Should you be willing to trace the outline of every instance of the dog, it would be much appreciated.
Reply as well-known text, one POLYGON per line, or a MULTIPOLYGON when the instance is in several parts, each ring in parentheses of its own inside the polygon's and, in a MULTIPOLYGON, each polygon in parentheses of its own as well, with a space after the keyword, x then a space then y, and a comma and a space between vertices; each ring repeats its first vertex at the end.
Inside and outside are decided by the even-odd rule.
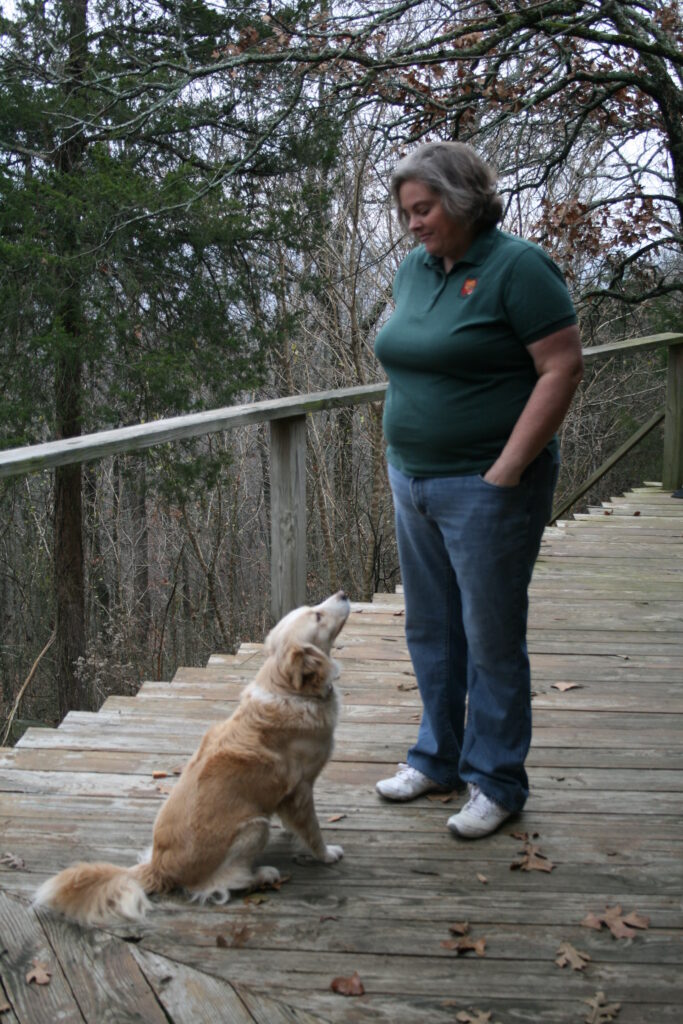
POLYGON ((331 646, 349 617, 350 601, 341 590, 317 606, 294 609, 273 628, 265 640, 266 659, 253 681, 244 688, 237 708, 228 719, 209 728, 156 817, 152 845, 145 861, 129 869, 105 863, 78 863, 47 880, 36 892, 33 905, 57 911, 71 921, 88 927, 142 920, 150 906, 147 895, 180 889, 196 900, 226 903, 232 892, 278 882, 280 876, 276 867, 252 867, 267 845, 271 815, 277 814, 284 826, 301 838, 315 858, 330 865, 344 856, 342 846, 325 845, 315 812, 312 785, 332 754, 334 729, 338 715, 338 696, 334 683, 340 669, 330 657, 331 646))

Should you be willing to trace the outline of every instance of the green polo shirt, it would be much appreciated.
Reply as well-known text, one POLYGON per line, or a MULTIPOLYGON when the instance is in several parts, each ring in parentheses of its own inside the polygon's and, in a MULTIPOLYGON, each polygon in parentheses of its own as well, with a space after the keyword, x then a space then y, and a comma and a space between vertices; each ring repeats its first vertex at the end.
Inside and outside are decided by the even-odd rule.
POLYGON ((561 271, 537 245, 493 228, 479 234, 462 259, 445 275, 442 260, 429 255, 421 245, 411 252, 401 264, 394 280, 395 311, 376 337, 375 350, 389 381, 383 421, 389 463, 410 476, 443 476, 485 472, 500 454, 538 378, 526 346, 578 321, 561 271))

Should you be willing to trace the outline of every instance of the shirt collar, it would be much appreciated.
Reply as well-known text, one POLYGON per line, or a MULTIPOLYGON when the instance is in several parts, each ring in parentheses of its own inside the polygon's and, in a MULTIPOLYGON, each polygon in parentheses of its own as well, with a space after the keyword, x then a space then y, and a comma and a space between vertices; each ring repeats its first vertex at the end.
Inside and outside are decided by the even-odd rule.
MULTIPOLYGON (((462 258, 455 263, 453 269, 463 264, 480 265, 485 261, 492 249, 499 231, 496 226, 485 229, 478 234, 462 258)), ((438 270, 443 270, 443 263, 442 258, 434 256, 424 250, 423 263, 438 270)))

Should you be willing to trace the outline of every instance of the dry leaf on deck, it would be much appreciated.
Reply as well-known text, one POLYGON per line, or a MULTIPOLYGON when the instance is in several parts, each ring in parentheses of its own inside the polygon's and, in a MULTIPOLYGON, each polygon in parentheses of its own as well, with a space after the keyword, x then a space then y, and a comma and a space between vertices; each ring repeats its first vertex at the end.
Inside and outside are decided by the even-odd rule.
POLYGON ((459 956, 470 951, 474 951, 479 957, 485 956, 486 938, 473 939, 468 937, 445 940, 440 943, 442 947, 449 950, 454 950, 459 956))
POLYGON ((527 872, 534 870, 550 873, 554 868, 554 864, 542 853, 537 845, 526 840, 524 843, 524 848, 518 860, 512 862, 509 869, 513 870, 520 869, 527 872))
POLYGON ((453 934, 463 936, 461 935, 466 935, 469 931, 469 922, 466 921, 462 922, 456 922, 450 925, 448 930, 453 934))
POLYGON ((418 689, 417 683, 398 683, 397 690, 406 692, 413 691, 418 689))
POLYGON ((577 950, 568 942, 562 942, 557 951, 556 965, 562 968, 566 966, 571 966, 573 970, 584 970, 591 958, 588 954, 577 950))
POLYGON ((477 873, 476 878, 483 884, 488 884, 488 877, 480 873, 477 873))
POLYGON ((344 813, 339 813, 328 817, 327 822, 330 823, 334 823, 343 819, 348 816, 344 813))
POLYGON ((615 1019, 621 1008, 621 1003, 616 1003, 608 1004, 604 992, 598 991, 594 997, 583 1001, 591 1008, 588 1014, 584 1019, 585 1024, 604 1024, 615 1019))
POLYGON ((571 690, 575 688, 583 688, 582 684, 579 684, 571 682, 558 682, 551 684, 551 687, 563 692, 571 690))
POLYGON ((433 802, 438 802, 443 804, 448 803, 454 798, 455 792, 449 792, 451 793, 441 794, 435 793, 427 795, 427 799, 433 802))
POLYGON ((251 904, 258 905, 268 901, 269 897, 262 892, 255 892, 249 894, 243 898, 243 903, 251 905, 251 904))
POLYGON ((246 924, 239 925, 235 924, 231 931, 232 940, 230 944, 233 948, 241 948, 248 940, 251 936, 251 932, 246 924))
POLYGON ((345 996, 360 996, 364 994, 365 990, 357 971, 354 971, 353 975, 346 977, 341 976, 333 979, 330 986, 332 990, 338 994, 345 996))
POLYGON ((643 930, 649 928, 650 918, 633 911, 626 916, 622 916, 622 909, 619 904, 611 908, 607 906, 603 914, 589 913, 581 922, 582 926, 600 930, 604 924, 615 938, 630 938, 635 937, 637 933, 636 929, 643 930))
POLYGON ((20 857, 9 852, 5 852, 0 859, 0 864, 15 869, 22 869, 25 865, 24 860, 20 857))
POLYGON ((168 777, 168 772, 161 770, 156 770, 152 772, 152 779, 160 779, 168 777))
POLYGON ((34 968, 26 974, 26 981, 28 984, 33 983, 40 985, 45 985, 49 984, 51 978, 51 974, 46 965, 41 962, 35 957, 31 962, 34 968))
POLYGON ((225 937, 221 934, 216 935, 216 946, 219 948, 228 948, 229 944, 225 937))
POLYGON ((457 1014, 455 1019, 462 1024, 494 1024, 491 1020, 492 1013, 476 1009, 472 1011, 461 1011, 457 1014))

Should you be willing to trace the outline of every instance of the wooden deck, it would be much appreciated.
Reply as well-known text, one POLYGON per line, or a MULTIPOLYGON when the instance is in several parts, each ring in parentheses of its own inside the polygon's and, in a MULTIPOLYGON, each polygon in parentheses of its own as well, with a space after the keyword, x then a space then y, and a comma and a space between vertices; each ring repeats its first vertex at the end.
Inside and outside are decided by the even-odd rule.
POLYGON ((343 843, 345 859, 330 868, 304 862, 285 833, 276 829, 267 859, 292 877, 281 888, 219 907, 195 908, 178 899, 160 899, 143 927, 87 932, 30 909, 30 895, 40 880, 78 858, 132 863, 147 844, 158 805, 207 725, 228 713, 261 659, 260 645, 244 645, 235 657, 214 656, 205 669, 180 669, 172 683, 146 683, 136 698, 112 697, 97 714, 71 713, 57 730, 30 729, 15 749, 0 751, 0 1020, 3 1024, 73 1022, 292 1024, 371 1022, 418 1024, 608 1021, 588 1004, 601 991, 607 1004, 621 1003, 617 1024, 681 1022, 683 1002, 683 729, 683 502, 648 486, 547 532, 532 589, 530 640, 534 678, 534 739, 529 761, 532 793, 525 812, 494 836, 472 844, 454 839, 444 827, 459 800, 423 799, 405 807, 381 803, 372 785, 402 759, 415 733, 420 707, 403 639, 401 597, 382 595, 371 605, 356 605, 339 647, 345 707, 334 758, 317 786, 318 809, 329 841, 343 843), (581 925, 583 918, 615 907, 649 917, 649 927, 626 939, 581 925), (446 948, 451 924, 468 921, 471 940, 485 939, 483 955, 446 948), (553 866, 551 871, 512 869, 525 847, 524 832, 553 866), (567 942, 590 957, 582 971, 555 965, 558 949, 567 942), (358 972, 366 994, 348 998, 330 991, 331 980, 358 972), (45 986, 25 980, 37 960, 52 975, 45 986))

